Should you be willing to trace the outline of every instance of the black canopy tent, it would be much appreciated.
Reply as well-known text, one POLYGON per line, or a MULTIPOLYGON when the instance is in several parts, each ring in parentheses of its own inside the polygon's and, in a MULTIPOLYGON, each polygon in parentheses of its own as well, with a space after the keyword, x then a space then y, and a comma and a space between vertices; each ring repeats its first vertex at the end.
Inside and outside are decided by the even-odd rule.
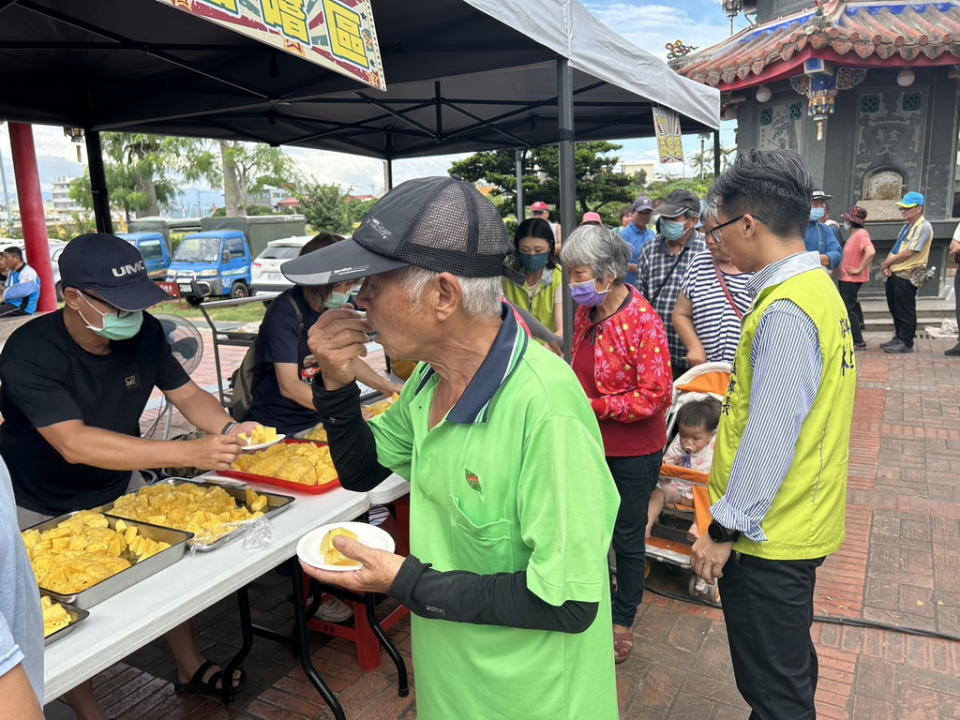
MULTIPOLYGON (((679 110, 684 132, 710 131, 717 127, 717 92, 682 78, 644 51, 617 53, 630 44, 616 37, 605 49, 622 85, 577 68, 576 45, 594 38, 533 24, 518 30, 474 6, 496 6, 488 0, 372 0, 388 89, 387 93, 153 0, 0 0, 0 117, 23 122, 54 124, 96 130, 129 130, 300 145, 376 156, 401 157, 556 142, 557 89, 554 62, 561 57, 573 57, 578 138, 606 137, 615 125, 617 137, 653 135, 649 106, 653 101, 679 110), (494 122, 515 137, 478 124, 494 122), (566 53, 550 48, 570 41, 574 44, 566 53)), ((524 12, 504 6, 505 22, 541 17, 537 5, 553 7, 557 13, 573 0, 532 0, 524 12)), ((577 2, 574 7, 597 23, 577 2)))
POLYGON ((715 90, 682 78, 652 55, 617 37, 574 0, 528 0, 524 3, 496 0, 371 0, 387 87, 384 92, 154 0, 0 0, 0 118, 83 128, 88 146, 98 228, 110 229, 109 207, 99 154, 99 131, 116 130, 265 142, 340 151, 392 160, 396 158, 559 143, 561 148, 560 223, 574 226, 573 140, 653 136, 652 104, 677 110, 683 133, 712 132, 718 148, 719 96, 715 90))

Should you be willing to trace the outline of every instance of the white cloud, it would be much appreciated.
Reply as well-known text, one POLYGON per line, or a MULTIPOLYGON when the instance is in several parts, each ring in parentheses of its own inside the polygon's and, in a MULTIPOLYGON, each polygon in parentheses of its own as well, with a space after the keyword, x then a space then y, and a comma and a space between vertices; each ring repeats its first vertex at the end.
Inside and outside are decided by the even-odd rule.
MULTIPOLYGON (((705 13, 690 13, 706 3, 690 0, 672 5, 624 0, 590 0, 584 4, 596 16, 616 32, 640 47, 663 59, 667 57, 666 43, 679 39, 688 44, 695 44, 702 49, 729 37, 729 22, 718 7, 709 7, 705 13)), ((708 0, 710 5, 719 5, 721 0, 708 0)))

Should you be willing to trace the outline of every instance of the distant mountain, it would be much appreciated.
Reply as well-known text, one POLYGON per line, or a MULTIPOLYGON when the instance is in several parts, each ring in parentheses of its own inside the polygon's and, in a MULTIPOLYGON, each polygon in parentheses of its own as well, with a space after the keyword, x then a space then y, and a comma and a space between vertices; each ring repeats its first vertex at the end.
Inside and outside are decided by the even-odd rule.
MULTIPOLYGON (((40 183, 43 199, 49 201, 52 197, 52 189, 54 181, 60 177, 76 178, 82 174, 85 166, 83 164, 68 160, 61 157, 41 155, 37 157, 40 183)), ((5 152, 2 159, 6 178, 7 191, 11 204, 16 203, 16 184, 12 160, 5 152)), ((2 203, 2 195, 0 195, 0 203, 2 203)))

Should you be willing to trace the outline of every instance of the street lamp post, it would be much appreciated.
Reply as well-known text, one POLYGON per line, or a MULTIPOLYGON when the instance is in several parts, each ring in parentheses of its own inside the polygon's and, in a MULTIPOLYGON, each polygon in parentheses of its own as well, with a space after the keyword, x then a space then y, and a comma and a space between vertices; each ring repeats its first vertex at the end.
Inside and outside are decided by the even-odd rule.
POLYGON ((723 0, 723 8, 730 21, 730 33, 733 34, 734 28, 734 19, 742 11, 742 0, 723 0))

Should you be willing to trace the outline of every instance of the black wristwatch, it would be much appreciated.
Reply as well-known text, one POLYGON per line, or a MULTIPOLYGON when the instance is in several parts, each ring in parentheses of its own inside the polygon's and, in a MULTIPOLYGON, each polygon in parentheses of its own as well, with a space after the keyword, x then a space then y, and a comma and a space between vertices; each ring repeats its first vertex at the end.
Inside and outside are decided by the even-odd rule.
POLYGON ((708 533, 711 539, 717 543, 734 542, 739 539, 741 532, 736 530, 729 530, 713 519, 708 528, 708 533))

